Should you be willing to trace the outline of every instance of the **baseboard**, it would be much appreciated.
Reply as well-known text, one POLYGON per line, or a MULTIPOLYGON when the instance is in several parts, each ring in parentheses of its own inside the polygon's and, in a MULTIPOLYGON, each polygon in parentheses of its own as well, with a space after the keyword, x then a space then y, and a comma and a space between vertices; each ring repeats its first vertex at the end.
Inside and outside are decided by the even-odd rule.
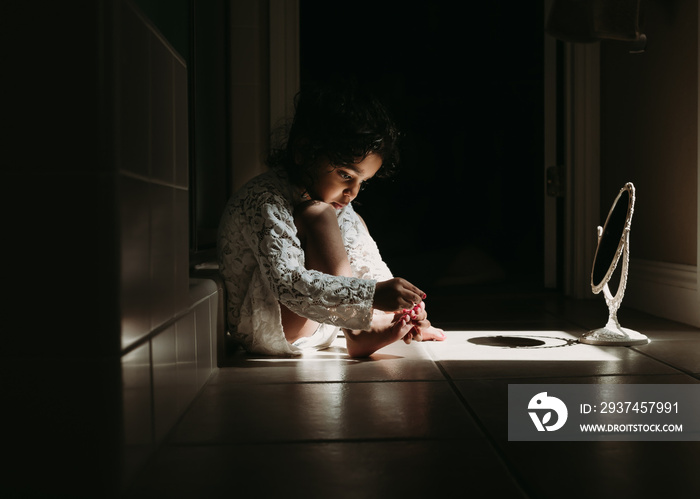
POLYGON ((698 327, 700 327, 700 291, 698 287, 698 273, 697 266, 684 265, 636 259, 631 259, 629 269, 629 276, 623 306, 643 311, 657 316, 698 327))

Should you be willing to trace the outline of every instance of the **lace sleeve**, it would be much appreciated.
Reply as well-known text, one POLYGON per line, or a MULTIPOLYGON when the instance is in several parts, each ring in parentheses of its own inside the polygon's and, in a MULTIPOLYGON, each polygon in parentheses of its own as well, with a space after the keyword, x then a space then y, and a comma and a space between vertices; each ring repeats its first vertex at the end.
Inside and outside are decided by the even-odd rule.
POLYGON ((244 233, 259 265, 263 278, 276 298, 295 313, 318 322, 354 329, 369 329, 372 317, 372 304, 376 280, 334 276, 304 268, 304 254, 299 242, 290 208, 285 200, 271 193, 262 192, 248 198, 245 208, 245 222, 250 227, 244 233))
POLYGON ((387 280, 393 277, 392 273, 382 258, 376 243, 369 233, 362 220, 352 207, 352 205, 348 205, 338 215, 340 228, 353 272, 356 277, 381 281, 387 280))

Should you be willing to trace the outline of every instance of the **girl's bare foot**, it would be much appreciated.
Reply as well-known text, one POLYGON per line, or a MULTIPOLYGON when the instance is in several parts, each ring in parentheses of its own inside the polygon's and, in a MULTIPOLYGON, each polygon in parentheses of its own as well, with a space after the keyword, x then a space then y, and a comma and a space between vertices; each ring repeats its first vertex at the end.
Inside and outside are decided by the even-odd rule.
POLYGON ((443 341, 446 337, 443 330, 432 326, 427 319, 420 321, 411 321, 410 316, 404 313, 388 314, 377 314, 373 320, 371 331, 356 331, 344 330, 348 352, 351 357, 366 357, 383 347, 402 339, 408 344, 413 340, 418 341, 443 341))
POLYGON ((446 337, 443 330, 439 328, 435 328, 434 326, 430 326, 427 328, 420 328, 420 332, 422 337, 422 341, 445 341, 446 337))
POLYGON ((371 331, 355 331, 343 329, 346 340, 348 353, 351 357, 367 357, 379 349, 401 339, 408 334, 413 327, 410 321, 407 321, 405 314, 377 314, 373 320, 371 331))

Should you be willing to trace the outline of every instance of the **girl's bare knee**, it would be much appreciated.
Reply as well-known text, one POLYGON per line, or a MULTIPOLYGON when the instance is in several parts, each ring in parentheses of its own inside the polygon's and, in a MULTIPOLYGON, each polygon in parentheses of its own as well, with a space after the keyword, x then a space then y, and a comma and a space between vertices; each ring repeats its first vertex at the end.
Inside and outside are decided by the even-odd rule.
POLYGON ((317 270, 327 274, 339 276, 352 276, 352 271, 339 227, 336 210, 330 204, 314 201, 301 204, 295 211, 295 223, 297 227, 298 236, 305 254, 306 269, 317 270))
POLYGON ((310 200, 300 204, 296 208, 294 212, 294 219, 298 229, 306 232, 316 230, 323 230, 323 228, 333 224, 337 226, 337 218, 335 210, 330 204, 323 202, 314 200, 310 200))

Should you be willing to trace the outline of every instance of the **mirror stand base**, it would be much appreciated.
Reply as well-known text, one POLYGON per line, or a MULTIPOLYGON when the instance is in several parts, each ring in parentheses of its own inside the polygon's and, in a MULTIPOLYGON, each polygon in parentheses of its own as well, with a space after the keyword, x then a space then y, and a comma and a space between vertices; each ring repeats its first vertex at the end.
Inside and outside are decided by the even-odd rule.
POLYGON ((644 335, 636 331, 622 327, 615 321, 609 320, 605 327, 593 330, 586 333, 579 338, 580 343, 603 346, 630 346, 641 345, 649 343, 649 339, 644 335))

